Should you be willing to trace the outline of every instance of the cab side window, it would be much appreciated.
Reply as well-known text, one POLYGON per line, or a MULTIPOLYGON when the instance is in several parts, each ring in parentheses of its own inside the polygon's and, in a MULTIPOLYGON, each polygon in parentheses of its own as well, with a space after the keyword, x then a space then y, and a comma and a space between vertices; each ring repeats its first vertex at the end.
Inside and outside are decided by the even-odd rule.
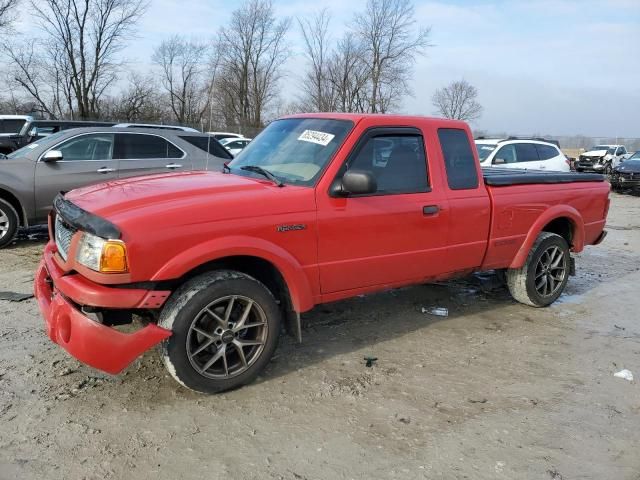
POLYGON ((113 134, 104 133, 106 134, 92 134, 75 137, 53 148, 59 150, 62 154, 64 161, 110 160, 112 159, 113 154, 114 138, 113 134))
POLYGON ((540 160, 547 160, 555 157, 561 154, 553 147, 549 145, 537 144, 535 146, 540 160))
POLYGON ((518 163, 526 162, 539 161, 540 159, 537 152, 535 144, 525 143, 516 143, 515 146, 517 159, 518 163))
POLYGON ((500 148, 494 157, 493 164, 505 164, 516 163, 517 159, 514 145, 507 145, 500 148))
POLYGON ((125 160, 128 159, 178 159, 183 157, 183 152, 171 143, 159 136, 142 134, 124 134, 118 134, 118 146, 116 154, 116 158, 125 160))
POLYGON ((453 190, 474 189, 478 187, 479 182, 476 161, 466 131, 461 129, 449 128, 438 129, 438 135, 445 164, 449 188, 453 190))
POLYGON ((349 169, 370 171, 377 180, 377 194, 403 194, 425 192, 429 191, 426 156, 422 135, 388 135, 369 137, 349 162, 349 169))

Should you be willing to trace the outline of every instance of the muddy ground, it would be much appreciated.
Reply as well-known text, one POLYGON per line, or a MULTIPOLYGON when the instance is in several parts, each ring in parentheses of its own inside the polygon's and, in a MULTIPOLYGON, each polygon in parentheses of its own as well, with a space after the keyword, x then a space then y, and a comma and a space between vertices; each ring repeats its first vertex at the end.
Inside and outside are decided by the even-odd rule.
MULTIPOLYGON (((0 302, 0 479, 294 479, 461 479, 640 479, 640 197, 613 195, 606 243, 588 249, 577 258, 578 275, 572 278, 562 300, 548 309, 533 309, 513 302, 506 291, 476 279, 442 285, 420 286, 323 306, 304 316, 304 344, 283 337, 273 362, 259 380, 246 388, 216 396, 202 396, 183 389, 168 376, 154 351, 149 352, 122 375, 110 378, 78 363, 46 338, 35 301, 0 302), (422 307, 448 306, 448 319, 422 313, 422 307), (637 375, 634 383, 612 376, 625 367, 637 375), (377 356, 377 365, 367 369, 363 357, 377 356)), ((0 290, 28 292, 43 242, 23 241, 0 253, 0 290)))

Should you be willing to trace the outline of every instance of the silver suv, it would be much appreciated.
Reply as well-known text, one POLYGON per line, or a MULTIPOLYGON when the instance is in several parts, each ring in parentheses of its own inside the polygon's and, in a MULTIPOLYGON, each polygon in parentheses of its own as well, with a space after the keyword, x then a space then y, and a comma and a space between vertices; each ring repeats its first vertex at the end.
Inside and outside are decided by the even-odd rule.
POLYGON ((234 158, 211 135, 174 130, 130 128, 96 127, 68 130, 47 136, 8 155, 0 155, 0 249, 10 243, 21 226, 25 227, 45 222, 55 196, 61 191, 67 191, 91 184, 140 175, 191 170, 221 170, 225 162, 234 158))

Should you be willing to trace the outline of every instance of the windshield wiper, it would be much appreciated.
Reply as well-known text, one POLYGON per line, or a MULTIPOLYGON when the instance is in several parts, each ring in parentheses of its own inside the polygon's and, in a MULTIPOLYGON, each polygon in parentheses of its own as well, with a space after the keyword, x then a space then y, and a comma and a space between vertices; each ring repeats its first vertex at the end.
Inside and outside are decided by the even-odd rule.
POLYGON ((279 187, 284 187, 284 183, 279 179, 271 172, 259 166, 255 165, 247 165, 239 168, 242 170, 257 173, 269 179, 279 187))
POLYGON ((0 153, 0 159, 5 159, 9 157, 6 154, 2 153, 0 153))

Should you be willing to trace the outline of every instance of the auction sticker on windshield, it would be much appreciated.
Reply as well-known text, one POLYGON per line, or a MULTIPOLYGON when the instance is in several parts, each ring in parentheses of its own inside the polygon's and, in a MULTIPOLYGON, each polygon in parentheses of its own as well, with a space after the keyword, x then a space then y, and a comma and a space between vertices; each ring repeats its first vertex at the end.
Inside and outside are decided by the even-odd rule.
POLYGON ((324 146, 328 145, 335 136, 335 135, 323 132, 310 130, 305 130, 298 138, 298 140, 303 141, 314 143, 324 146))

